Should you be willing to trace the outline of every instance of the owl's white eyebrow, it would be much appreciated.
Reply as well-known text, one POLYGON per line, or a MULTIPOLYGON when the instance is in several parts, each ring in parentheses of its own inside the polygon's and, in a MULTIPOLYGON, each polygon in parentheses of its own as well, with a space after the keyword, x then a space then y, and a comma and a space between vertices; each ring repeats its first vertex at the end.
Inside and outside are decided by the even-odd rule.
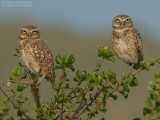
POLYGON ((33 31, 38 31, 38 29, 32 29, 34 30, 30 30, 33 31))
POLYGON ((22 30, 29 31, 27 29, 23 28, 22 30))

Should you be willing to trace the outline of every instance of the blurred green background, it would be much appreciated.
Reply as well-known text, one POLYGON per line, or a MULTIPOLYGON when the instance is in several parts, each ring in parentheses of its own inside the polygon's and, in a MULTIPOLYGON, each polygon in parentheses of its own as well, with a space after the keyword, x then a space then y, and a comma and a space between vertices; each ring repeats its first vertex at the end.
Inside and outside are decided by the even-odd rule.
MULTIPOLYGON (((129 15, 133 19, 135 26, 140 33, 143 41, 144 53, 144 60, 147 61, 151 58, 157 58, 160 54, 160 33, 159 35, 160 27, 159 21, 160 19, 160 14, 159 16, 160 6, 159 8, 160 1, 156 0, 152 1, 138 0, 133 1, 121 0, 115 0, 111 1, 107 0, 54 0, 52 1, 48 0, 42 1, 44 0, 13 0, 10 3, 9 0, 1 0, 0 13, 0 60, 0 67, 1 83, 5 83, 8 79, 13 69, 18 65, 18 61, 22 61, 18 58, 12 56, 15 52, 14 49, 18 47, 19 43, 18 33, 21 28, 25 25, 31 24, 37 27, 40 31, 41 37, 50 48, 54 56, 59 54, 63 55, 68 54, 73 54, 76 58, 75 66, 76 70, 79 69, 85 69, 91 73, 95 67, 96 63, 99 59, 97 56, 97 46, 111 46, 112 19, 117 15, 121 14, 125 14, 129 15), (13 1, 20 1, 16 2, 13 1)), ((107 106, 108 110, 105 114, 100 114, 100 118, 103 117, 108 119, 106 120, 130 120, 136 117, 142 117, 143 112, 143 108, 145 105, 145 101, 148 94, 147 89, 148 81, 153 80, 152 73, 158 70, 159 66, 153 68, 148 72, 144 71, 137 75, 139 79, 139 86, 131 89, 128 99, 126 101, 120 94, 118 100, 115 101, 111 99, 107 102, 107 106)), ((121 61, 118 58, 116 63, 109 62, 105 62, 102 66, 102 70, 106 70, 110 68, 117 73, 119 79, 121 74, 125 67, 125 64, 121 61)), ((42 97, 49 99, 52 92, 48 87, 49 84, 44 80, 41 85, 42 97)), ((26 94, 30 94, 30 92, 26 90, 26 94)), ((56 74, 59 74, 59 71, 56 71, 56 74)), ((66 72, 71 73, 71 70, 66 72)), ((69 77, 70 77, 74 74, 70 74, 69 77)), ((95 120, 99 120, 98 118, 95 120)), ((15 115, 14 113, 11 114, 15 115)))

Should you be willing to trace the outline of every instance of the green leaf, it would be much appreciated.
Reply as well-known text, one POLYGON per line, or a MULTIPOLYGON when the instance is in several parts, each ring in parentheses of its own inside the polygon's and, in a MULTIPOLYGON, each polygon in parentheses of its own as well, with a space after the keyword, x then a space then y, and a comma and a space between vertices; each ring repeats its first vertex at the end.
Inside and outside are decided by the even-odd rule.
POLYGON ((54 83, 51 83, 52 90, 53 89, 55 90, 58 89, 58 85, 54 83))
POLYGON ((143 114, 145 117, 146 114, 150 114, 152 111, 149 107, 145 107, 144 109, 143 107, 143 114))
POLYGON ((2 96, 3 103, 5 104, 9 101, 8 100, 6 97, 2 96))
POLYGON ((18 78, 22 77, 21 76, 21 72, 22 73, 21 67, 19 67, 18 72, 18 78))
POLYGON ((22 78, 23 79, 27 78, 27 73, 28 72, 24 71, 22 78))
POLYGON ((132 81, 128 84, 132 87, 133 87, 138 85, 139 83, 138 79, 135 77, 133 77, 132 81))
POLYGON ((69 64, 73 64, 75 61, 75 57, 72 55, 70 55, 67 63, 69 64))
POLYGON ((102 75, 98 75, 97 80, 96 82, 100 85, 101 84, 103 80, 103 76, 102 75))
POLYGON ((9 80, 13 80, 12 75, 11 77, 10 75, 9 80))
POLYGON ((149 96, 146 101, 146 104, 150 106, 152 106, 152 100, 149 96))
POLYGON ((22 62, 20 62, 18 63, 20 67, 22 67, 24 66, 20 63, 22 62))
POLYGON ((58 65, 60 66, 56 65, 55 68, 56 69, 63 69, 64 67, 64 65, 58 65))
POLYGON ((72 65, 71 65, 67 65, 67 68, 71 69, 74 73, 75 69, 72 65))
POLYGON ((140 64, 140 65, 142 69, 146 69, 148 72, 149 68, 146 63, 145 61, 141 61, 140 64))
POLYGON ((91 82, 88 86, 89 90, 92 91, 93 89, 94 84, 92 83, 91 82))
POLYGON ((140 118, 133 118, 135 119, 131 119, 134 120, 143 120, 140 118))
POLYGON ((16 51, 19 55, 19 48, 15 48, 16 51))
POLYGON ((110 48, 106 46, 107 47, 102 47, 98 46, 98 56, 113 62, 115 62, 115 60, 114 53, 110 52, 110 48))
POLYGON ((105 118, 101 118, 101 120, 105 120, 105 118))
POLYGON ((110 94, 110 98, 111 96, 115 101, 117 99, 117 95, 110 94))
POLYGON ((119 92, 123 95, 126 100, 128 96, 128 95, 130 91, 131 90, 127 87, 129 86, 124 86, 123 85, 122 90, 118 90, 118 92, 119 92))
POLYGON ((56 64, 60 64, 60 63, 57 56, 56 55, 55 60, 56 64))
POLYGON ((96 81, 97 77, 97 73, 95 71, 92 75, 92 79, 96 81))
POLYGON ((156 103, 156 108, 160 107, 160 102, 158 100, 156 103))
POLYGON ((25 101, 28 101, 30 99, 27 97, 25 97, 25 101))
POLYGON ((153 73, 153 74, 156 79, 160 78, 160 69, 157 73, 153 73))
POLYGON ((157 94, 151 93, 150 96, 151 99, 155 101, 157 101, 159 97, 157 94))
POLYGON ((109 80, 114 79, 116 79, 116 74, 109 69, 108 69, 106 73, 107 76, 109 80))
POLYGON ((59 101, 62 101, 64 99, 64 95, 65 94, 61 93, 59 95, 59 101))
POLYGON ((148 85, 148 89, 149 91, 153 91, 154 89, 154 85, 156 84, 152 81, 149 81, 148 85))
POLYGON ((69 89, 70 88, 68 83, 66 83, 65 88, 65 89, 69 89))
POLYGON ((90 112, 90 114, 89 115, 93 117, 95 117, 95 112, 90 112))
POLYGON ((2 108, 2 110, 4 115, 8 115, 9 114, 9 110, 11 110, 7 107, 6 107, 2 108))
POLYGON ((25 87, 24 87, 21 85, 17 85, 17 91, 22 92, 23 91, 25 87))
POLYGON ((128 86, 129 84, 133 79, 132 77, 128 77, 130 78, 126 78, 123 82, 123 86, 128 86))
POLYGON ((17 111, 17 116, 22 116, 22 115, 21 111, 17 111))
MULTIPOLYGON (((16 120, 12 117, 10 117, 9 120, 16 120)), ((1 119, 0 118, 0 120, 1 120, 1 119)))
MULTIPOLYGON (((156 63, 152 63, 151 65, 150 63, 150 66, 154 66, 155 64, 156 63)), ((152 59, 151 59, 147 62, 152 62, 154 60, 152 59)))
POLYGON ((13 54, 13 56, 15 56, 20 57, 16 54, 13 54))
POLYGON ((12 71, 12 75, 16 77, 18 77, 19 73, 20 73, 20 69, 22 68, 18 67, 12 71))

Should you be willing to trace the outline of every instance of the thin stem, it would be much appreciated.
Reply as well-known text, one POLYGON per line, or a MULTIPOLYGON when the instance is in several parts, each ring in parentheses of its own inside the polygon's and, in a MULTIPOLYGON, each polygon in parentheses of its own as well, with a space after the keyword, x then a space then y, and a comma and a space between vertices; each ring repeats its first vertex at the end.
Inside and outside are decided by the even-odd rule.
POLYGON ((31 86, 32 82, 23 82, 19 80, 9 80, 7 81, 13 83, 26 84, 30 84, 31 86))
MULTIPOLYGON (((109 80, 108 80, 103 84, 105 85, 101 87, 99 91, 98 89, 98 93, 96 92, 94 96, 95 96, 95 99, 90 100, 92 101, 89 100, 85 103, 89 103, 87 104, 83 104, 80 108, 79 107, 77 111, 81 111, 79 110, 83 109, 84 106, 87 105, 82 112, 77 115, 76 119, 78 119, 81 115, 82 114, 84 113, 87 108, 88 107, 89 107, 100 94, 101 93, 103 88, 107 86, 109 82, 109 80)), ((71 118, 71 119, 75 118, 75 114, 73 118, 73 114, 71 118)))
MULTIPOLYGON (((160 60, 160 56, 155 59, 147 63, 147 66, 149 66, 154 63, 160 60)), ((131 73, 133 76, 140 72, 141 70, 142 72, 142 68, 140 66, 140 68, 135 71, 136 72, 131 73)))
MULTIPOLYGON (((81 95, 77 97, 77 99, 73 103, 67 114, 69 116, 70 113, 71 113, 78 102, 80 97, 84 95, 81 95)), ((99 71, 99 69, 104 60, 103 58, 101 61, 98 62, 96 66, 96 69, 94 70, 96 72, 99 71)), ((90 82, 90 80, 87 81, 86 85, 85 85, 85 87, 83 88, 84 91, 86 91, 87 94, 89 91, 87 88, 88 85, 89 85, 90 82), (86 90, 87 90, 87 91, 86 90)), ((79 103, 81 103, 79 104, 78 108, 81 107, 82 104, 82 101, 83 101, 82 98, 79 103)), ((66 120, 65 118, 64 120, 66 120)), ((74 113, 75 114, 75 113, 74 113)), ((73 115, 72 115, 73 116, 73 115)))
MULTIPOLYGON (((61 74, 59 86, 57 90, 56 96, 58 96, 62 86, 62 81, 65 75, 66 66, 65 65, 62 71, 62 74, 61 74)), ((56 102, 56 98, 51 105, 51 108, 45 112, 41 114, 43 115, 48 114, 54 109, 55 109, 56 102)))
POLYGON ((24 116, 30 120, 37 120, 35 119, 34 119, 27 115, 20 107, 16 105, 12 99, 10 99, 10 98, 4 91, 0 86, 0 90, 5 97, 12 103, 15 108, 21 112, 24 116))
POLYGON ((152 116, 153 116, 156 110, 156 105, 152 110, 152 111, 149 116, 147 120, 152 120, 152 116))
POLYGON ((148 119, 146 120, 152 120, 152 118, 156 111, 156 103, 158 101, 159 103, 160 101, 160 94, 158 90, 156 94, 158 95, 156 96, 159 96, 157 101, 155 102, 155 103, 151 112, 149 115, 148 119))
MULTIPOLYGON (((73 103, 67 114, 68 115, 72 112, 75 106, 79 100, 79 99, 82 95, 78 96, 77 98, 73 103)), ((86 90, 88 85, 90 82, 89 80, 83 89, 85 91, 86 90)), ((64 120, 66 120, 65 118, 64 120)))

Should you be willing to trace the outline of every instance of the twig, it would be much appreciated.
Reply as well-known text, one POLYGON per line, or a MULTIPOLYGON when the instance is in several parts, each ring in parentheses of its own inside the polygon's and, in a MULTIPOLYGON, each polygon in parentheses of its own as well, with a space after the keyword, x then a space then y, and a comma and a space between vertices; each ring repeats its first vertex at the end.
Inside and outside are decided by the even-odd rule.
POLYGON ((62 78, 63 80, 65 73, 66 67, 65 65, 62 71, 62 76, 61 74, 60 80, 59 87, 57 91, 57 96, 59 94, 62 84, 62 78))
MULTIPOLYGON (((84 96, 82 95, 78 96, 77 98, 73 103, 67 114, 68 115, 71 113, 78 102, 80 97, 84 96)), ((103 58, 102 60, 97 63, 96 68, 94 71, 95 72, 99 71, 99 69, 104 60, 103 58)), ((88 80, 84 88, 83 87, 84 92, 85 90, 87 94, 89 91, 87 88, 88 84, 89 86, 90 80, 88 80)), ((83 101, 81 97, 81 99, 79 103, 81 104, 79 104, 78 109, 81 107, 83 101)), ((75 113, 72 115, 73 116, 75 113)), ((64 120, 66 120, 65 118, 64 120)), ((77 111, 77 110, 76 109, 76 111, 77 111)), ((71 118, 72 118, 72 117, 71 116, 71 118)))
POLYGON ((0 90, 3 94, 3 96, 4 94, 6 98, 12 103, 15 108, 21 112, 24 116, 30 120, 37 120, 35 119, 34 119, 29 116, 22 110, 20 109, 22 108, 18 108, 20 107, 16 105, 12 99, 10 99, 10 98, 4 91, 0 86, 0 90))
POLYGON ((148 119, 146 120, 153 120, 151 119, 154 114, 155 114, 156 110, 156 105, 157 107, 156 103, 158 101, 159 103, 160 101, 160 93, 157 89, 157 93, 156 93, 158 97, 159 95, 158 99, 155 103, 151 112, 149 115, 148 119))
POLYGON ((36 109, 30 105, 31 104, 27 102, 23 99, 25 98, 22 98, 22 96, 17 94, 13 89, 7 86, 10 92, 11 91, 15 97, 16 95, 22 102, 23 100, 23 104, 24 103, 30 107, 30 108, 35 110, 36 112, 36 109), (21 97, 20 98, 20 96, 21 96, 21 97))
POLYGON ((156 105, 152 110, 152 111, 149 116, 147 120, 153 120, 151 119, 154 114, 156 110, 156 105))
POLYGON ((82 113, 84 113, 84 111, 86 110, 88 106, 90 106, 94 101, 100 94, 102 92, 102 89, 108 85, 109 82, 109 80, 108 80, 104 83, 104 86, 101 87, 100 90, 98 90, 98 93, 96 92, 94 96, 95 96, 95 99, 93 99, 91 101, 89 100, 86 103, 88 103, 88 104, 84 104, 82 106, 80 106, 80 108, 77 109, 77 110, 79 112, 80 110, 83 109, 84 106, 87 105, 82 112, 81 112, 77 115, 77 117, 75 118, 75 115, 78 113, 72 115, 71 120, 75 118, 76 119, 78 119, 81 116, 82 113), (90 101, 90 102, 89 101, 90 101), (89 103, 88 102, 89 102, 89 103), (73 116, 74 115, 74 116, 73 116))
POLYGON ((69 93, 67 93, 69 94, 65 96, 64 99, 65 101, 69 95, 70 96, 73 92, 74 93, 77 88, 79 88, 80 84, 81 86, 82 81, 76 85, 77 86, 73 88, 75 89, 71 89, 73 90, 69 93))
POLYGON ((30 82, 24 82, 17 80, 8 80, 8 82, 14 83, 27 84, 33 84, 30 82))
MULTIPOLYGON (((154 63, 160 60, 160 56, 155 59, 147 63, 147 66, 149 66, 154 63)), ((140 68, 135 71, 136 72, 131 73, 133 76, 140 72, 141 70, 142 72, 142 68, 140 66, 140 68)))
POLYGON ((57 120, 65 111, 64 109, 61 114, 60 114, 55 118, 51 120, 57 120))
MULTIPOLYGON (((79 99, 82 95, 78 96, 77 98, 73 103, 67 114, 68 116, 70 114, 79 100, 79 99)), ((90 82, 89 79, 86 85, 85 85, 83 89, 84 91, 87 90, 87 87, 90 82)), ((66 120, 66 119, 67 118, 63 119, 66 120)))
MULTIPOLYGON (((65 65, 62 71, 62 73, 60 79, 59 87, 58 87, 56 96, 58 96, 59 93, 61 89, 62 83, 62 78, 63 80, 65 73, 66 67, 65 65)), ((56 102, 56 98, 52 104, 51 103, 51 108, 45 112, 41 114, 43 115, 48 114, 53 110, 55 109, 56 102)))

